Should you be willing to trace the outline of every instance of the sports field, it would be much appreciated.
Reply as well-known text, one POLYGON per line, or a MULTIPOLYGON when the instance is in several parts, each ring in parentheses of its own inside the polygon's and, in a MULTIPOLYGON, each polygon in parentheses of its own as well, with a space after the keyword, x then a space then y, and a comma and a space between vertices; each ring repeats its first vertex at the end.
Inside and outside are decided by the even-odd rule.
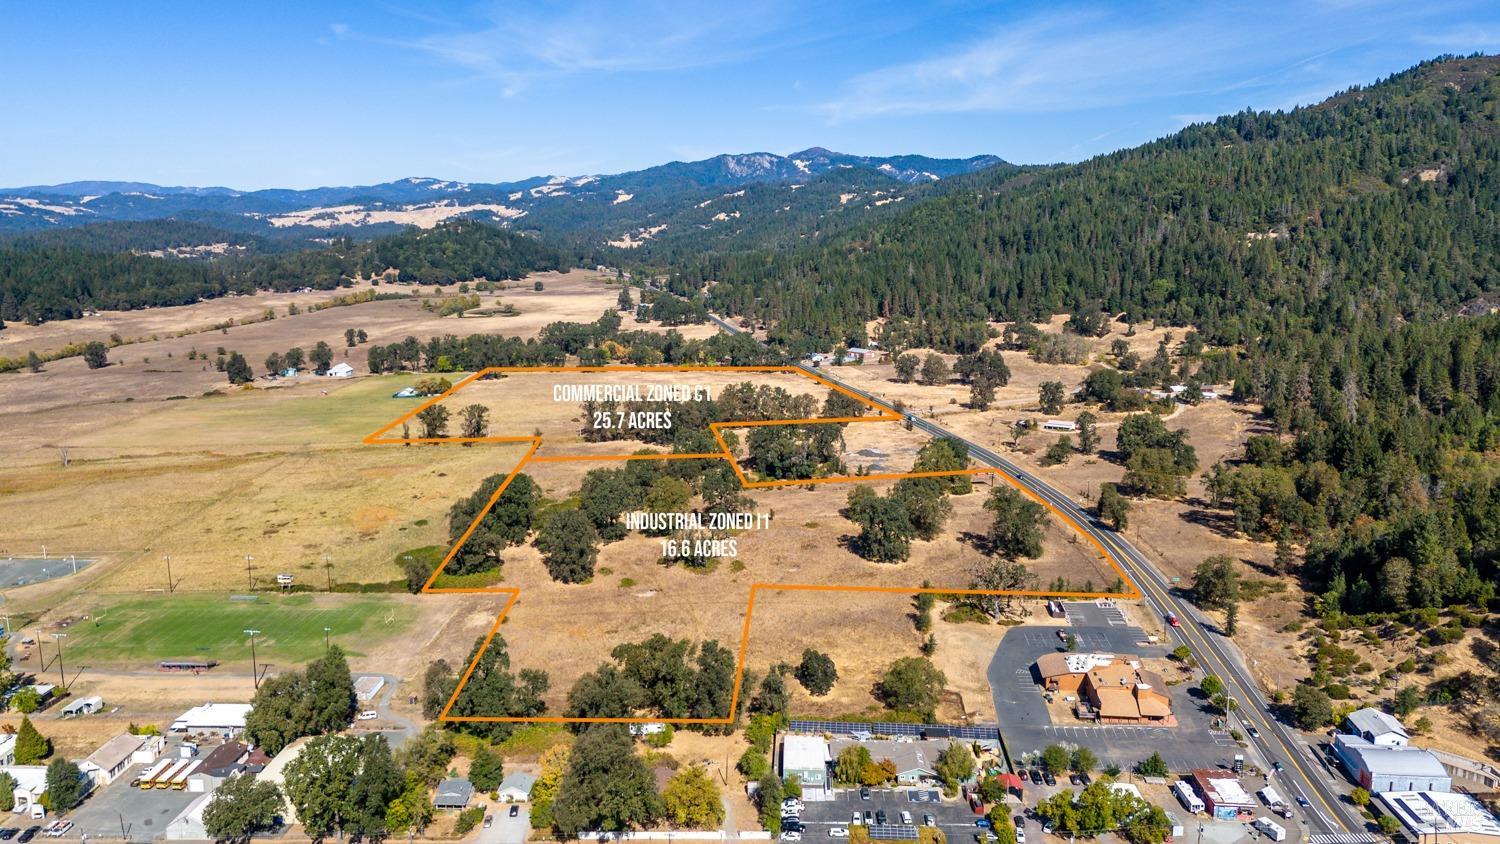
POLYGON ((417 614, 412 608, 387 596, 258 596, 253 600, 236 600, 226 593, 212 596, 199 594, 126 599, 103 606, 88 619, 75 622, 67 628, 65 661, 75 665, 137 664, 175 658, 213 659, 225 663, 250 662, 250 650, 245 629, 257 629, 256 656, 261 663, 301 664, 322 653, 326 626, 330 640, 354 655, 405 630, 417 614))

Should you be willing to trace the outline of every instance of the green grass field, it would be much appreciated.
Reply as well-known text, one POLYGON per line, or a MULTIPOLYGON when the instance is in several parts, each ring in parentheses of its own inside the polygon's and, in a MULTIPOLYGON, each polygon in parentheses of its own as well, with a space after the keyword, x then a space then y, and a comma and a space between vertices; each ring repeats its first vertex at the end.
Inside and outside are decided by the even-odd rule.
POLYGON ((256 654, 261 663, 300 664, 317 657, 324 648, 324 628, 328 626, 330 639, 351 654, 360 655, 369 644, 403 632, 415 618, 415 611, 409 606, 376 596, 259 596, 253 601, 230 600, 227 595, 179 595, 144 598, 131 598, 103 607, 89 619, 70 626, 66 643, 66 661, 81 665, 133 664, 175 658, 213 659, 225 663, 249 662, 250 651, 244 629, 257 629, 256 654))

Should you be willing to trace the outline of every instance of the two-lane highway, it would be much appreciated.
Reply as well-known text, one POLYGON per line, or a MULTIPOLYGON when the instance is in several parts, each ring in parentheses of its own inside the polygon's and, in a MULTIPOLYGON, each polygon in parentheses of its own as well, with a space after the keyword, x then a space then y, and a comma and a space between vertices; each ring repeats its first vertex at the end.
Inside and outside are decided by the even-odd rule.
MULTIPOLYGON (((1167 581, 1134 546, 1067 496, 985 446, 956 435, 941 426, 910 411, 901 411, 882 399, 845 382, 828 369, 798 366, 896 413, 903 413, 913 427, 935 437, 950 437, 965 443, 973 460, 1006 474, 1013 482, 1067 516, 1104 547, 1111 558, 1139 589, 1143 598, 1161 618, 1171 611, 1181 620, 1182 627, 1169 629, 1171 634, 1189 647, 1205 670, 1221 678, 1238 705, 1239 720, 1259 731, 1260 736, 1246 739, 1270 763, 1281 763, 1282 772, 1274 775, 1291 795, 1307 801, 1300 814, 1310 829, 1323 833, 1363 832, 1366 826, 1341 799, 1333 780, 1314 758, 1315 752, 1297 731, 1285 726, 1269 715, 1268 706, 1240 659, 1230 656, 1232 646, 1197 621, 1198 616, 1172 591, 1167 581)), ((718 317, 710 317, 722 330, 737 334, 745 332, 718 317)))

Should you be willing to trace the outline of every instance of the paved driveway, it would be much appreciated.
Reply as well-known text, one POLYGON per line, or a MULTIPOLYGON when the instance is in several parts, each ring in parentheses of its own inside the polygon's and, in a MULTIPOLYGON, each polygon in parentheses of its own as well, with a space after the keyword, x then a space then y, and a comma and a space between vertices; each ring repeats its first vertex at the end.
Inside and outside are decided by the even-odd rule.
POLYGON ((1017 764, 1053 743, 1089 747, 1104 764, 1114 763, 1125 769, 1158 751, 1174 772, 1229 763, 1240 749, 1228 734, 1210 730, 1212 715, 1204 709, 1203 702, 1188 695, 1186 683, 1167 689, 1180 725, 1173 728, 1124 726, 1090 726, 1080 722, 1053 725, 1033 665, 1039 656, 1064 649, 1056 631, 1064 629, 1078 639, 1080 651, 1097 651, 1157 657, 1166 656, 1166 646, 1146 643, 1146 633, 1128 624, 1118 609, 1089 603, 1065 603, 1072 628, 1019 626, 1007 631, 987 671, 1002 736, 1017 764))
POLYGON ((492 826, 488 830, 481 825, 477 839, 480 844, 523 844, 531 830, 530 825, 528 804, 519 804, 520 810, 516 818, 509 817, 510 804, 500 803, 492 803, 486 811, 493 817, 492 826))

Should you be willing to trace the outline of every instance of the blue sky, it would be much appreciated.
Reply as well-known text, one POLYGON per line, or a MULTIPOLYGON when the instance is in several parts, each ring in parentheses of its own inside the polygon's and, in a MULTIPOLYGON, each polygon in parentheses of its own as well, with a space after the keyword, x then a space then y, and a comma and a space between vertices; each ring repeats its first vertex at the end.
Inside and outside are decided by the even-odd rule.
POLYGON ((1289 109, 1443 53, 1500 52, 1500 3, 1465 0, 1076 3, 1069 0, 1006 3, 676 2, 264 2, 228 4, 137 2, 7 3, 0 13, 0 186, 102 178, 252 188, 372 183, 413 175, 472 181, 503 181, 535 175, 615 172, 727 152, 789 152, 816 145, 853 153, 964 156, 988 152, 1022 163, 1077 160, 1165 135, 1190 122, 1245 108, 1289 109))

